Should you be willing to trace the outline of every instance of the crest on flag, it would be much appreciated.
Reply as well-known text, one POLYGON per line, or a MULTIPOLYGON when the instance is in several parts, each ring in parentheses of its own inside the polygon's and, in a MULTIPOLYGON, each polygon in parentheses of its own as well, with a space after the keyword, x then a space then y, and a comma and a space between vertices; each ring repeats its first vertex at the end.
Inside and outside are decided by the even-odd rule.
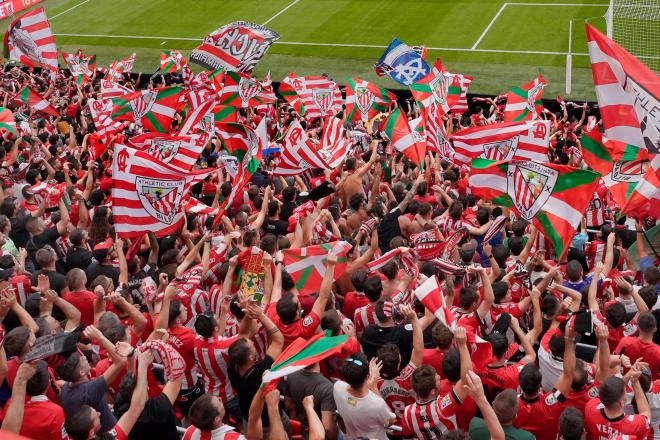
POLYGON ((312 96, 314 101, 320 110, 324 116, 330 109, 332 105, 333 101, 333 90, 328 88, 321 89, 312 89, 312 96))
POLYGON ((130 99, 129 103, 133 112, 136 123, 139 123, 143 116, 150 112, 156 100, 158 94, 158 90, 148 90, 142 92, 139 96, 134 99, 130 99))
POLYGON ((258 94, 261 88, 257 81, 252 79, 241 77, 239 83, 238 90, 240 98, 244 102, 248 102, 258 94))
POLYGON ((617 182, 632 183, 641 181, 649 166, 649 160, 643 160, 641 161, 619 161, 615 162, 611 172, 611 179, 617 182))
POLYGON ((178 152, 182 142, 181 140, 174 140, 162 138, 160 139, 154 139, 151 143, 151 145, 146 151, 151 155, 157 159, 163 161, 164 163, 168 163, 175 157, 178 152))
POLYGON ((364 86, 357 86, 355 89, 355 93, 357 98, 356 102, 359 109, 362 113, 367 113, 372 106, 376 98, 374 94, 368 88, 364 86))
POLYGON ((527 110, 533 113, 536 111, 536 102, 540 97, 543 91, 544 87, 546 83, 544 82, 540 82, 534 86, 528 93, 527 104, 527 110))
POLYGON ((514 136, 513 138, 500 141, 483 144, 484 153, 484 157, 490 160, 510 160, 515 155, 518 145, 519 136, 514 136))
POLYGON ((447 100, 447 96, 449 84, 449 80, 448 76, 443 73, 439 73, 441 74, 434 77, 429 84, 430 89, 433 94, 436 101, 441 105, 445 105, 447 100))
POLYGON ((175 180, 164 180, 137 176, 135 183, 138 196, 144 208, 149 214, 160 222, 171 225, 178 211, 185 184, 185 179, 175 180))
POLYGON ((520 211, 521 217, 529 222, 546 203, 551 196, 560 172, 539 163, 528 161, 513 161, 508 164, 507 179, 507 192, 516 208, 520 211))

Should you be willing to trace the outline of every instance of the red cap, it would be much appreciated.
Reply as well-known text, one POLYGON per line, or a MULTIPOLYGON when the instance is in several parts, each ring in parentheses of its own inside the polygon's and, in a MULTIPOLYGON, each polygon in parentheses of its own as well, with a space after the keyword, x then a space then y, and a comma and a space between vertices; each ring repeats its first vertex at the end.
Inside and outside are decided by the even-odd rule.
POLYGON ((96 244, 93 249, 94 251, 99 250, 103 250, 112 248, 113 244, 113 239, 109 237, 103 242, 96 244))

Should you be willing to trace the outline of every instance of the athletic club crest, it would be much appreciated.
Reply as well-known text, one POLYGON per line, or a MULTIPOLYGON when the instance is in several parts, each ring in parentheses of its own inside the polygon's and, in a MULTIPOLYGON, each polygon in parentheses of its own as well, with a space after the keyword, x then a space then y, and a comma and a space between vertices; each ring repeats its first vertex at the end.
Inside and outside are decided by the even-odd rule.
POLYGON ((516 151, 518 146, 519 136, 517 135, 510 139, 483 144, 484 153, 483 157, 490 160, 509 160, 514 157, 516 151))
POLYGON ((135 122, 139 123, 144 116, 151 111, 152 106, 155 104, 158 92, 157 90, 145 90, 147 91, 142 91, 140 95, 136 98, 129 101, 131 107, 134 115, 135 122))
POLYGON ((368 112, 371 108, 375 100, 375 96, 367 87, 363 86, 356 86, 355 91, 356 98, 356 102, 358 109, 362 112, 363 120, 367 121, 368 112))
POLYGON ((147 150, 148 153, 157 159, 163 161, 164 163, 168 163, 176 156, 183 141, 179 140, 175 140, 162 138, 157 138, 152 140, 150 147, 147 150))
POLYGON ((631 183, 635 183, 640 181, 648 168, 650 162, 646 160, 641 160, 639 161, 619 161, 615 163, 611 172, 611 179, 616 182, 631 183))
POLYGON ((326 89, 312 89, 312 96, 315 103, 320 110, 321 114, 324 115, 329 111, 332 105, 333 101, 333 89, 328 88, 326 89))
POLYGON ((439 104, 444 106, 446 104, 449 82, 448 77, 443 73, 439 73, 441 74, 437 76, 428 84, 435 99, 439 104))
POLYGON ((260 90, 260 86, 256 80, 244 78, 242 77, 239 82, 238 88, 238 92, 242 102, 246 105, 252 99, 257 96, 260 90))
POLYGON ((528 94, 527 105, 527 109, 531 112, 535 114, 536 110, 536 102, 539 98, 539 96, 542 92, 544 87, 544 83, 540 82, 531 89, 529 90, 528 94))
POLYGON ((175 180, 168 180, 147 178, 137 176, 135 183, 138 197, 144 208, 149 214, 160 222, 170 225, 174 222, 176 215, 179 211, 179 204, 184 191, 185 179, 175 180))
POLYGON ((529 222, 546 203, 551 195, 559 175, 558 171, 539 163, 528 161, 513 161, 508 165, 507 178, 507 192, 511 199, 523 218, 529 222))

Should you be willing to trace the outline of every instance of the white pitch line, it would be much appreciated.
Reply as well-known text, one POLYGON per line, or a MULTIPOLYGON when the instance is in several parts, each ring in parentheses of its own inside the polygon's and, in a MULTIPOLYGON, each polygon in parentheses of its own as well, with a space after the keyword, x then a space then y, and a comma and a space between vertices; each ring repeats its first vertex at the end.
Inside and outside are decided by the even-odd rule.
POLYGON ((300 1, 301 0, 295 0, 289 4, 262 24, 264 26, 269 23, 283 13, 300 1))
POLYGON ((577 7, 584 6, 605 7, 609 7, 609 4, 602 4, 580 3, 575 3, 571 4, 565 3, 536 3, 514 2, 509 2, 508 5, 515 6, 568 6, 577 7))
POLYGON ((83 1, 74 6, 63 11, 49 18, 52 20, 72 10, 77 8, 82 5, 89 2, 91 0, 83 0, 83 1))
MULTIPOLYGON (((541 51, 508 50, 490 49, 453 48, 449 47, 425 47, 429 50, 467 52, 502 53, 544 55, 567 55, 567 52, 541 51)), ((121 35, 89 34, 81 34, 59 33, 54 36, 82 37, 103 38, 136 39, 150 39, 163 40, 186 41, 200 41, 200 38, 173 37, 167 36, 143 36, 121 35)), ((307 46, 330 47, 367 48, 385 49, 389 46, 383 45, 353 44, 347 43, 329 43, 276 41, 274 44, 279 45, 290 45, 307 46)), ((588 56, 588 53, 572 53, 573 56, 588 56)))
POLYGON ((489 30, 498 18, 504 9, 507 7, 508 3, 503 3, 499 10, 498 11, 487 26, 474 44, 471 49, 475 50, 478 45, 482 40, 485 36, 489 30))

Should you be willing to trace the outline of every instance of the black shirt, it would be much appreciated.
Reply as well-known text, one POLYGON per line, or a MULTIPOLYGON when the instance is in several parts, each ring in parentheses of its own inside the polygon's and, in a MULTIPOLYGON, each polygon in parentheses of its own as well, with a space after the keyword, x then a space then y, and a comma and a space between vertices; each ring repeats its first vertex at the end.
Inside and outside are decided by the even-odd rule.
POLYGON ((115 286, 119 286, 118 285, 119 270, 113 266, 109 265, 105 265, 101 264, 94 260, 87 268, 86 273, 88 284, 91 284, 98 275, 103 275, 112 279, 115 286))
POLYGON ((142 283, 144 279, 150 277, 156 281, 155 278, 158 269, 154 263, 148 263, 136 273, 129 276, 128 287, 132 297, 135 304, 143 304, 144 293, 142 289, 142 283))
POLYGON ((388 343, 396 344, 399 348, 401 359, 401 365, 407 365, 410 359, 412 348, 412 326, 409 324, 390 327, 381 327, 375 324, 371 324, 366 327, 361 337, 360 342, 364 352, 370 359, 376 356, 379 348, 388 343))
POLYGON ((160 396, 147 400, 145 406, 136 423, 128 436, 130 440, 140 440, 149 438, 161 440, 179 440, 179 436, 176 428, 176 417, 171 403, 169 399, 166 395, 162 394, 160 396))
POLYGON ((60 234, 56 226, 53 226, 44 230, 41 234, 36 235, 29 238, 25 246, 27 253, 26 261, 31 262, 36 270, 40 268, 35 261, 35 255, 37 251, 47 245, 51 246, 57 255, 59 263, 63 258, 63 254, 59 246, 56 241, 60 236, 60 234))
POLYGON ((26 214, 24 210, 16 216, 10 220, 11 226, 11 230, 9 236, 12 240, 17 248, 24 247, 29 239, 29 235, 25 228, 26 223, 28 218, 31 214, 26 214))
POLYGON ((85 247, 72 247, 69 251, 66 258, 66 263, 67 271, 75 268, 79 268, 85 271, 89 266, 93 258, 93 254, 85 247))
POLYGON ((293 201, 284 201, 281 206, 280 211, 280 220, 289 222, 288 221, 289 217, 291 217, 295 208, 297 207, 297 204, 293 201))
POLYGON ((279 220, 265 219, 263 224, 263 228, 266 233, 271 233, 277 235, 286 235, 288 227, 288 222, 279 220))
POLYGON ((384 253, 390 250, 389 247, 390 242, 394 237, 402 235, 399 224, 398 219, 402 214, 401 210, 397 207, 384 216, 379 225, 377 230, 380 250, 384 253))
POLYGON ((244 418, 248 417, 250 406, 255 395, 261 386, 263 373, 271 367, 274 361, 270 356, 266 355, 262 361, 258 362, 242 376, 235 365, 231 364, 226 372, 234 389, 238 391, 239 405, 244 418))
POLYGON ((55 291, 59 296, 66 285, 65 276, 56 271, 50 270, 46 270, 42 269, 33 273, 30 281, 32 286, 37 286, 38 282, 38 275, 42 274, 46 275, 49 279, 50 283, 50 288, 55 291))

